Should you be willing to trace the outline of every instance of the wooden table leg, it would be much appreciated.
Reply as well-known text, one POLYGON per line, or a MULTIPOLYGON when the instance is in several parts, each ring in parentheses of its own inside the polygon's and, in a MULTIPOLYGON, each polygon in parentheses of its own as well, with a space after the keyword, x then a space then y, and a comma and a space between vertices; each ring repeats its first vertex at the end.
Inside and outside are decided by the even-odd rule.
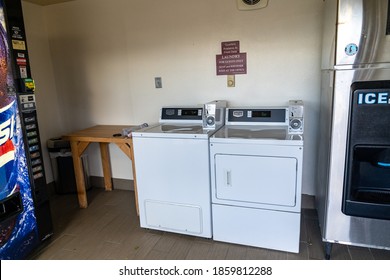
POLYGON ((80 208, 87 208, 88 204, 87 199, 85 183, 83 166, 81 158, 82 153, 84 152, 87 147, 88 147, 89 143, 87 142, 70 141, 71 148, 75 175, 77 190, 79 205, 80 208))
POLYGON ((110 144, 106 143, 99 143, 100 145, 101 158, 103 170, 104 178, 105 190, 107 191, 111 191, 112 189, 112 178, 109 153, 108 145, 110 144))
POLYGON ((136 174, 134 158, 134 155, 132 142, 130 143, 117 143, 118 147, 127 155, 132 162, 133 181, 134 185, 135 201, 136 210, 138 217, 139 215, 138 196, 137 190, 136 175, 136 174))

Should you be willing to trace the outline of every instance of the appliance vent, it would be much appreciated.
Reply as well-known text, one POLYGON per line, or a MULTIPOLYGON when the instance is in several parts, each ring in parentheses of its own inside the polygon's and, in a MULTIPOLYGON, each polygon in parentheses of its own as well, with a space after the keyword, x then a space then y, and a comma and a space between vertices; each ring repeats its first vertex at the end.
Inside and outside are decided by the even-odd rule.
POLYGON ((237 6, 239 10, 252 10, 264 8, 268 5, 268 0, 237 0, 237 6))
POLYGON ((248 5, 255 5, 259 3, 261 1, 259 0, 243 0, 241 1, 248 5))

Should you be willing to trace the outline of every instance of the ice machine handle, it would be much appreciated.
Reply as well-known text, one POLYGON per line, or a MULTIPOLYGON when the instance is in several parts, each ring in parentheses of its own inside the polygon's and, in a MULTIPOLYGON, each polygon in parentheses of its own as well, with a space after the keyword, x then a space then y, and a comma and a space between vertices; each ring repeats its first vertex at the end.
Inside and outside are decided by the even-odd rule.
POLYGON ((377 165, 381 167, 390 168, 390 163, 384 162, 377 162, 377 165))

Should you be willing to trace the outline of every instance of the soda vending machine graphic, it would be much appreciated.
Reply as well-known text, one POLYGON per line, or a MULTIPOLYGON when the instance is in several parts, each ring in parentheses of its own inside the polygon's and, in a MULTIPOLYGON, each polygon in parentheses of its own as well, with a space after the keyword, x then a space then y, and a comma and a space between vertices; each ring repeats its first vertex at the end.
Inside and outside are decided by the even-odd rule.
POLYGON ((0 259, 24 259, 36 249, 45 240, 52 235, 52 227, 49 200, 46 186, 35 105, 34 83, 31 78, 23 20, 22 8, 20 0, 0 0, 0 139, 0 259))

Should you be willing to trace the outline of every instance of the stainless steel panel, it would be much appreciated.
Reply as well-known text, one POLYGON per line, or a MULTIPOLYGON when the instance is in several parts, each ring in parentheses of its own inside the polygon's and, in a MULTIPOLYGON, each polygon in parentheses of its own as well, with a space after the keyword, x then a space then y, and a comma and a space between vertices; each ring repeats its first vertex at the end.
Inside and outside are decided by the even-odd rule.
MULTIPOLYGON (((373 64, 390 63, 390 35, 386 35, 386 29, 388 17, 388 6, 389 0, 326 0, 325 4, 324 19, 322 61, 322 69, 364 68, 368 67, 373 68, 373 64), (356 54, 351 52, 356 45, 356 54)), ((383 67, 380 65, 375 65, 375 67, 383 67)))
POLYGON ((319 172, 317 205, 320 218, 320 223, 323 239, 324 241, 390 249, 390 221, 347 216, 341 212, 343 193, 345 156, 347 137, 351 84, 356 81, 384 80, 390 78, 390 68, 383 69, 371 69, 341 70, 324 72, 321 114, 325 118, 321 125, 322 137, 321 149, 328 150, 319 155, 319 172), (331 78, 334 74, 334 83, 331 83, 331 78), (331 90, 332 84, 334 85, 334 90, 331 90), (328 81, 330 86, 325 86, 328 81))
POLYGON ((333 106, 333 91, 334 71, 327 71, 322 71, 321 99, 320 114, 319 140, 318 159, 319 157, 317 172, 317 176, 316 202, 320 227, 323 232, 326 227, 326 223, 327 208, 326 206, 328 194, 329 178, 329 173, 330 149, 333 106))
POLYGON ((390 36, 386 34, 388 11, 388 0, 339 0, 337 24, 336 53, 336 58, 335 65, 341 66, 346 65, 354 65, 354 68, 362 64, 385 63, 390 62, 390 36), (357 52, 353 52, 355 45, 357 52))
POLYGON ((321 69, 333 69, 335 62, 335 52, 336 30, 337 15, 338 5, 338 0, 325 0, 324 13, 323 31, 322 44, 322 62, 321 69))

